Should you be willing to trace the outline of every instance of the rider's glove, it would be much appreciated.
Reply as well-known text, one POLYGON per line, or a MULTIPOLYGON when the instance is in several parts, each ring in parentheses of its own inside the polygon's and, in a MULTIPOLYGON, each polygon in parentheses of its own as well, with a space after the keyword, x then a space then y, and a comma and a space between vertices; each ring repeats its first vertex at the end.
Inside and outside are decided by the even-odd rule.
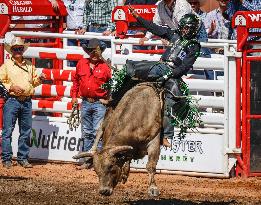
POLYGON ((170 77, 167 75, 165 75, 161 77, 156 80, 156 81, 159 85, 160 86, 162 87, 168 79, 170 77))

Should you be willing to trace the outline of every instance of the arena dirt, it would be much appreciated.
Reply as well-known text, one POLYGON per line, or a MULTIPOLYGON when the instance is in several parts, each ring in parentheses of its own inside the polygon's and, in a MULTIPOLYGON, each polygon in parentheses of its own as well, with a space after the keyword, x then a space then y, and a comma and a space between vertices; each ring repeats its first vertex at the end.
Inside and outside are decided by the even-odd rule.
POLYGON ((261 178, 249 178, 245 179, 239 178, 223 179, 205 178, 157 174, 156 180, 161 193, 160 197, 154 199, 147 196, 147 174, 143 173, 131 173, 127 183, 124 185, 121 184, 117 186, 112 196, 108 197, 100 196, 97 191, 98 185, 98 180, 94 170, 76 170, 76 165, 70 164, 34 164, 34 169, 24 169, 19 166, 13 166, 10 170, 4 169, 0 164, 0 205, 9 205, 13 204, 17 205, 24 204, 28 205, 57 204, 91 204, 115 204, 138 205, 178 205, 209 204, 213 205, 240 204, 261 204, 261 178))

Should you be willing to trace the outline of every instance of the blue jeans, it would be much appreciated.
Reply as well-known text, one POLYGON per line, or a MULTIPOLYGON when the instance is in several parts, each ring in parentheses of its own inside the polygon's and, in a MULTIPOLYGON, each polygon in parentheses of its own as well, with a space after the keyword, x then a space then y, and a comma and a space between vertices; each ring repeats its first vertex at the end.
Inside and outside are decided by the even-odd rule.
POLYGON ((12 155, 12 149, 11 145, 12 139, 12 133, 15 127, 15 125, 18 118, 19 131, 20 135, 19 134, 18 145, 17 161, 21 161, 26 160, 28 159, 29 151, 29 141, 32 125, 32 104, 31 99, 21 102, 23 101, 18 101, 17 99, 10 97, 6 102, 3 109, 3 121, 2 144, 2 161, 11 161, 12 155))
MULTIPOLYGON (((90 150, 94 142, 96 135, 98 129, 104 117, 106 110, 106 108, 101 102, 97 101, 93 103, 89 103, 88 101, 84 100, 83 99, 81 106, 81 118, 83 145, 83 151, 87 151, 90 150)), ((97 148, 100 149, 102 145, 100 140, 97 148)))

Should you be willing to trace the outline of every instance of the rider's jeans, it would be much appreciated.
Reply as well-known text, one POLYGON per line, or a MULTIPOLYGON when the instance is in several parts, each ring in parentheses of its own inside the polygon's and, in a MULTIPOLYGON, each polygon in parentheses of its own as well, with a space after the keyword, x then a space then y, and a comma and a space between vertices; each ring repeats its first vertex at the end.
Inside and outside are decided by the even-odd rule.
POLYGON ((17 120, 18 118, 18 122, 20 134, 18 140, 18 146, 17 161, 21 161, 26 160, 28 159, 29 151, 29 141, 32 125, 32 104, 31 99, 26 100, 24 101, 20 101, 15 98, 10 97, 5 103, 3 110, 3 120, 2 143, 2 161, 11 161, 12 155, 12 149, 11 145, 12 139, 12 134, 17 120))
MULTIPOLYGON (((104 117, 106 111, 106 107, 99 101, 97 101, 93 103, 91 103, 85 100, 83 100, 81 106, 81 120, 82 128, 81 126, 82 131, 83 145, 83 151, 87 151, 91 149, 95 139, 97 131, 104 117)), ((101 141, 99 141, 98 148, 99 149, 100 149, 102 145, 101 141)))
POLYGON ((168 105, 170 107, 171 107, 173 103, 172 104, 172 99, 165 97, 165 103, 164 101, 165 106, 164 110, 163 127, 164 131, 163 131, 165 139, 166 138, 172 139, 174 135, 174 127, 171 123, 171 119, 172 119, 170 115, 167 110, 168 105))

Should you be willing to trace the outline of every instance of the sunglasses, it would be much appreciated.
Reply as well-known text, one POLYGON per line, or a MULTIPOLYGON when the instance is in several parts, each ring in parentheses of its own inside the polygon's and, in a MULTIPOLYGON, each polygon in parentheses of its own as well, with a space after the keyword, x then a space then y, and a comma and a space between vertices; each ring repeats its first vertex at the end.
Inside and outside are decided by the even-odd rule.
POLYGON ((14 52, 23 52, 24 51, 24 47, 22 46, 18 47, 13 47, 10 49, 14 52))

